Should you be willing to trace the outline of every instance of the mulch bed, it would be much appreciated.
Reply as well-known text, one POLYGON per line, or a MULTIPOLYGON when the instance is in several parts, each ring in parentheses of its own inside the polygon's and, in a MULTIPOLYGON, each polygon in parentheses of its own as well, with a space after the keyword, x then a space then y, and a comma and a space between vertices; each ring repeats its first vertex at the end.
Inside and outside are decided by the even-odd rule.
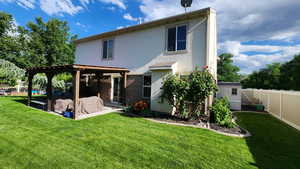
POLYGON ((232 134, 236 134, 240 135, 241 134, 243 135, 247 133, 245 130, 238 126, 236 126, 232 128, 228 128, 217 125, 219 124, 211 123, 210 126, 211 129, 221 132, 226 133, 232 134))
POLYGON ((247 131, 240 127, 238 125, 232 128, 227 128, 219 125, 215 123, 210 123, 208 126, 207 119, 204 118, 206 117, 203 117, 199 119, 195 119, 185 120, 169 115, 171 114, 162 113, 146 114, 142 114, 124 113, 128 116, 135 117, 142 117, 148 119, 152 120, 150 121, 155 121, 159 122, 172 124, 176 125, 177 124, 183 126, 187 126, 199 128, 205 128, 209 129, 214 130, 219 133, 222 133, 226 135, 226 134, 239 136, 241 137, 245 136, 249 134, 247 131))

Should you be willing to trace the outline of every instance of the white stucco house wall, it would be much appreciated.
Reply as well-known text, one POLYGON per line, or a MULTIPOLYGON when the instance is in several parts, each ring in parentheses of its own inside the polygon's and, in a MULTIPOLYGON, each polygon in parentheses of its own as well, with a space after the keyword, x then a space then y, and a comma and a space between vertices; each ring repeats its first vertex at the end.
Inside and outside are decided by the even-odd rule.
MULTIPOLYGON (((126 90, 127 102, 130 103, 140 100, 145 100, 149 101, 152 110, 164 112, 170 111, 170 105, 159 103, 159 99, 163 78, 169 73, 185 75, 192 71, 197 67, 201 67, 208 66, 209 71, 216 77, 217 69, 217 43, 216 20, 216 12, 210 8, 203 9, 187 13, 145 23, 80 39, 76 41, 76 64, 103 66, 121 67, 129 69, 128 80, 128 87, 126 90)), ((107 78, 106 85, 107 92, 102 94, 106 101, 117 102, 119 80, 118 75, 112 74, 106 74, 107 78)))

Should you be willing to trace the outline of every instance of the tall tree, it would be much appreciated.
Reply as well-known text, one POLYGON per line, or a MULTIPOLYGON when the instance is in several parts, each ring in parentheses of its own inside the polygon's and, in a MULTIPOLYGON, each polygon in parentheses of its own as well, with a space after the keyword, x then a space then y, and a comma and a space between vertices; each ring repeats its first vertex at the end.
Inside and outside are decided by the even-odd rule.
POLYGON ((289 90, 300 90, 300 54, 296 55, 295 54, 294 58, 290 61, 283 64, 280 70, 281 70, 280 85, 282 89, 289 90))
POLYGON ((15 35, 16 31, 15 26, 13 22, 13 17, 9 14, 2 12, 0 12, 0 59, 3 59, 8 60, 14 62, 14 59, 17 58, 19 46, 17 42, 17 39, 15 35))
POLYGON ((281 83, 280 79, 281 75, 281 64, 279 63, 275 63, 267 65, 267 67, 254 72, 248 76, 248 77, 243 80, 242 81, 243 88, 249 88, 268 89, 280 89, 281 87, 281 83))
POLYGON ((30 58, 29 58, 34 65, 45 65, 49 66, 67 64, 72 64, 74 61, 74 53, 75 49, 73 41, 76 37, 69 33, 69 28, 67 22, 56 19, 52 19, 45 23, 40 17, 35 19, 35 23, 30 21, 27 25, 27 29, 22 30, 28 35, 29 39, 29 43, 28 48, 29 48, 30 58))
POLYGON ((221 54, 219 57, 217 68, 218 78, 219 81, 230 82, 236 82, 240 81, 241 77, 242 76, 238 73, 240 70, 238 66, 233 65, 233 59, 232 61, 233 55, 229 53, 223 53, 225 54, 221 54))
POLYGON ((9 14, 2 12, 0 12, 0 37, 2 37, 8 33, 8 31, 11 31, 12 30, 13 20, 12 16, 9 14))

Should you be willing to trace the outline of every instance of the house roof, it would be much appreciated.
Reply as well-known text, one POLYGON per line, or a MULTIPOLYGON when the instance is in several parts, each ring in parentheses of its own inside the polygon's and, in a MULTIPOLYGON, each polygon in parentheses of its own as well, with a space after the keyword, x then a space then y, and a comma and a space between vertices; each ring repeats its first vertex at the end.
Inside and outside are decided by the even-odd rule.
POLYGON ((237 86, 241 86, 241 83, 239 82, 219 82, 216 84, 220 85, 224 85, 237 86))
POLYGON ((116 30, 95 35, 79 39, 74 41, 77 44, 84 42, 86 42, 99 39, 106 38, 131 32, 147 29, 158 26, 166 24, 168 24, 185 20, 192 19, 199 17, 208 16, 210 12, 215 12, 212 8, 208 7, 210 8, 206 8, 190 12, 173 16, 165 18, 144 23, 128 27, 121 29, 116 30))
POLYGON ((50 66, 44 66, 27 68, 26 71, 28 73, 45 73, 49 72, 54 73, 70 72, 76 70, 80 70, 84 73, 92 73, 96 72, 111 73, 115 73, 128 72, 130 71, 126 68, 117 67, 99 66, 87 65, 75 64, 72 64, 68 65, 50 66))

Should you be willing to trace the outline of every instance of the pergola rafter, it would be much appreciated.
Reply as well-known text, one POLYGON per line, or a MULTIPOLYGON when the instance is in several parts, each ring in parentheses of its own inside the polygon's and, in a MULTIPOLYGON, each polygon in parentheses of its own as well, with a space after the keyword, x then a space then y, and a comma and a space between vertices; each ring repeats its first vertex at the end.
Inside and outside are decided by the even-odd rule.
POLYGON ((125 68, 116 67, 98 66, 71 64, 73 65, 51 66, 47 66, 27 68, 26 73, 28 76, 28 105, 30 106, 31 101, 32 97, 32 80, 35 74, 40 73, 45 73, 47 77, 48 82, 47 87, 47 111, 53 111, 52 82, 52 78, 57 74, 67 72, 72 73, 73 77, 73 93, 74 113, 74 119, 77 119, 78 113, 78 104, 80 96, 79 97, 80 89, 80 78, 81 74, 95 74, 97 79, 97 91, 96 95, 100 98, 100 80, 104 73, 120 73, 122 77, 121 101, 125 106, 126 102, 127 74, 129 70, 125 68))

